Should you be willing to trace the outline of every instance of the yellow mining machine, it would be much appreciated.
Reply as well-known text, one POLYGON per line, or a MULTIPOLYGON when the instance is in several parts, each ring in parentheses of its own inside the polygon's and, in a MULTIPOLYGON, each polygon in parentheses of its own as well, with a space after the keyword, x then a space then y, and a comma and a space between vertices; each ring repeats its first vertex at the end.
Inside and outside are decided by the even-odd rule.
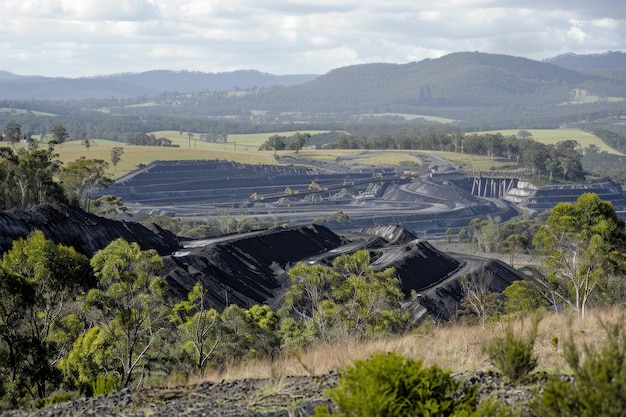
POLYGON ((312 181, 308 188, 309 190, 322 191, 327 191, 327 188, 324 188, 314 181, 312 181))

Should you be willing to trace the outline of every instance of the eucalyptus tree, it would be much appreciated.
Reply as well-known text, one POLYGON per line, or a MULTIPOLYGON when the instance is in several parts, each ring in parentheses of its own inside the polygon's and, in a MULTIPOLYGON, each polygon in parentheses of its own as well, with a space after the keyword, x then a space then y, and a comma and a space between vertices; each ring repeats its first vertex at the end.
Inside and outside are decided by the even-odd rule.
POLYGON ((21 125, 15 122, 10 122, 5 125, 3 131, 3 135, 4 139, 8 141, 9 143, 14 144, 19 143, 22 137, 21 125))
POLYGON ((198 282, 189 293, 187 299, 181 301, 174 306, 170 321, 176 325, 184 343, 182 348, 187 351, 191 351, 191 354, 194 358, 196 368, 202 376, 209 360, 220 342, 221 337, 218 331, 220 317, 217 311, 212 308, 207 308, 204 300, 206 291, 202 285, 198 282))
POLYGON ((26 360, 24 355, 27 351, 27 338, 24 334, 24 318, 28 309, 34 303, 34 291, 24 278, 1 267, 0 268, 0 398, 5 398, 13 407, 17 406, 19 401, 26 391, 26 376, 23 371, 26 360))
POLYGON ((286 136, 276 135, 271 135, 259 148, 259 150, 273 150, 274 155, 276 155, 277 150, 284 150, 286 146, 286 136))
POLYGON ((161 333, 167 329, 171 309, 168 305, 169 297, 169 287, 166 281, 155 274, 164 266, 161 257, 153 250, 143 251, 137 243, 129 243, 120 238, 111 243, 92 257, 91 264, 98 282, 97 288, 90 291, 86 299, 86 306, 96 307, 95 313, 99 316, 96 324, 101 327, 107 339, 113 342, 110 349, 115 363, 110 364, 120 370, 122 387, 127 387, 131 381, 134 371, 146 363, 149 358, 150 350, 159 340, 161 333))
POLYGON ((6 209, 17 207, 22 209, 49 202, 65 202, 66 200, 61 186, 55 178, 61 167, 53 148, 43 149, 36 148, 34 149, 22 148, 14 152, 12 148, 2 147, 0 151, 0 204, 6 209))
POLYGON ((351 254, 341 255, 333 261, 332 266, 300 263, 288 272, 293 284, 286 294, 284 305, 279 312, 282 318, 281 327, 287 346, 303 346, 317 340, 328 343, 344 338, 363 339, 403 329, 407 323, 407 317, 401 312, 400 303, 404 297, 400 283, 393 268, 375 272, 370 265, 370 257, 368 251, 364 250, 351 254))
POLYGON ((289 144, 290 148, 296 151, 297 155, 301 149, 307 144, 311 137, 312 136, 308 133, 302 133, 298 132, 291 137, 291 141, 289 144))
POLYGON ((17 397, 27 394, 34 399, 45 397, 49 391, 57 388, 60 381, 60 373, 56 366, 60 359, 70 350, 74 337, 78 335, 81 326, 75 318, 78 311, 76 297, 93 284, 91 269, 87 258, 73 249, 48 240, 41 231, 35 231, 28 238, 14 241, 12 248, 3 255, 0 264, 0 270, 4 274, 2 296, 0 296, 0 309, 5 310, 0 321, 0 336, 9 347, 8 363, 12 370, 10 379, 18 393, 17 397))
POLYGON ((122 156, 124 152, 124 148, 122 147, 113 147, 111 150, 111 161, 114 167, 114 171, 116 171, 117 164, 122 160, 122 156))
POLYGON ((86 211, 90 211, 91 194, 96 190, 107 187, 114 181, 106 175, 109 164, 103 160, 97 159, 88 159, 82 158, 71 162, 61 169, 58 175, 61 182, 71 200, 75 200, 81 208, 86 211))
POLYGON ((617 215, 611 203, 602 201, 597 194, 585 193, 574 203, 561 203, 554 207, 545 225, 540 228, 533 240, 534 245, 545 260, 546 275, 544 288, 567 288, 566 292, 562 291, 558 295, 564 302, 570 305, 584 317, 588 303, 596 292, 602 292, 603 288, 607 288, 610 279, 616 278, 620 280, 624 273, 624 252, 626 248, 626 240, 625 223, 617 215))
POLYGON ((61 145, 63 143, 69 138, 69 134, 65 126, 61 124, 59 124, 54 126, 51 132, 53 136, 53 141, 57 144, 61 145))

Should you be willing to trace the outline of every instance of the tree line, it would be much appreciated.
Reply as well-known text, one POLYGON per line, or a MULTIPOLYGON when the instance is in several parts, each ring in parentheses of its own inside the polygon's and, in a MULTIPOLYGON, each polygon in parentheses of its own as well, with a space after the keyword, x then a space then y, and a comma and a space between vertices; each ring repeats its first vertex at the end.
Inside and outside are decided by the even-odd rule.
MULTIPOLYGON (((42 148, 38 142, 31 141, 25 146, 0 146, 0 209, 5 210, 14 208, 25 209, 44 203, 62 203, 76 205, 87 211, 102 215, 108 215, 112 217, 125 211, 123 204, 119 198, 105 196, 92 201, 92 194, 96 189, 105 188, 114 181, 106 174, 110 163, 103 160, 82 158, 62 166, 54 149, 56 142, 52 141, 42 148)), ((111 161, 115 167, 123 155, 123 147, 113 147, 111 151, 111 161)))
MULTIPOLYGON (((342 149, 403 149, 447 151, 471 154, 488 155, 513 161, 518 168, 523 168, 544 178, 576 181, 584 178, 582 162, 587 170, 603 175, 619 178, 623 176, 623 165, 618 157, 592 147, 588 150, 577 147, 572 141, 565 141, 559 145, 544 145, 520 134, 506 137, 500 134, 473 135, 464 133, 459 125, 444 125, 423 121, 407 121, 397 117, 360 121, 315 122, 297 126, 299 130, 330 130, 330 133, 316 134, 306 139, 306 145, 318 148, 336 147, 342 149)), ((284 130, 284 124, 258 123, 244 117, 232 120, 187 118, 167 116, 150 117, 120 116, 114 117, 94 111, 53 117, 28 113, 0 113, 0 124, 5 123, 1 138, 8 143, 24 141, 30 144, 36 142, 32 139, 35 134, 58 145, 68 140, 82 140, 86 147, 90 145, 89 139, 98 138, 115 140, 120 142, 147 145, 172 146, 168 140, 145 132, 161 130, 172 130, 182 132, 196 132, 195 136, 206 141, 222 141, 230 133, 258 133, 284 130)), ((624 132, 614 126, 610 128, 602 127, 602 123, 596 122, 589 129, 617 150, 624 150, 624 132)), ((291 144, 291 138, 282 138, 287 145, 291 144)), ((599 117, 605 117, 606 113, 600 112, 599 117)))
POLYGON ((485 155, 494 158, 503 158, 528 171, 536 178, 543 177, 551 181, 556 180, 577 181, 585 179, 585 172, 582 165, 583 151, 580 145, 574 140, 565 140, 553 145, 540 143, 525 135, 523 129, 518 135, 506 136, 499 133, 477 134, 465 134, 458 132, 453 133, 433 131, 415 135, 377 135, 373 136, 342 134, 338 136, 336 144, 337 149, 388 149, 444 151, 464 154, 485 155))

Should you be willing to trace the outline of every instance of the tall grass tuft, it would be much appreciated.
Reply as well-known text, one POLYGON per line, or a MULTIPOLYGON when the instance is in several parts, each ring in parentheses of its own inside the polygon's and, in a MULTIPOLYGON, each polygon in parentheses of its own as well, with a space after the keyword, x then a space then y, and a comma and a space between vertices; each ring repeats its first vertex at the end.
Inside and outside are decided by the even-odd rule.
POLYGON ((493 365, 501 371, 503 375, 509 379, 512 383, 517 383, 528 377, 533 370, 537 367, 538 361, 534 351, 534 347, 537 336, 539 319, 534 319, 532 323, 530 331, 525 335, 517 333, 511 326, 507 326, 504 336, 492 338, 484 342, 483 349, 490 359, 493 365))
POLYGON ((538 417, 580 416, 585 417, 599 416, 606 417, 613 417, 624 416, 626 406, 626 332, 623 316, 616 324, 601 324, 605 331, 606 337, 600 348, 586 343, 579 347, 575 342, 572 333, 564 345, 564 356, 572 372, 572 378, 566 378, 556 375, 551 376, 542 391, 531 405, 538 417))

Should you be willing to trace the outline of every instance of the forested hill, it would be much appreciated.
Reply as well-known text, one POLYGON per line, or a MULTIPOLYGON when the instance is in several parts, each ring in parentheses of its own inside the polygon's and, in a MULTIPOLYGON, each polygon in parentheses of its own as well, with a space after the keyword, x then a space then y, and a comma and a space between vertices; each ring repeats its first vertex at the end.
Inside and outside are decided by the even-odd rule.
MULTIPOLYGON (((602 79, 553 65, 518 57, 480 53, 454 53, 440 58, 405 64, 368 64, 351 66, 337 69, 310 82, 272 93, 272 102, 287 104, 300 110, 317 111, 341 111, 351 107, 353 111, 366 111, 375 112, 381 109, 411 112, 419 107, 434 107, 443 108, 510 105, 520 103, 548 105, 555 105, 568 101, 571 89, 595 80, 602 84, 602 79)), ((620 93, 626 96, 626 84, 620 86, 620 93)))

